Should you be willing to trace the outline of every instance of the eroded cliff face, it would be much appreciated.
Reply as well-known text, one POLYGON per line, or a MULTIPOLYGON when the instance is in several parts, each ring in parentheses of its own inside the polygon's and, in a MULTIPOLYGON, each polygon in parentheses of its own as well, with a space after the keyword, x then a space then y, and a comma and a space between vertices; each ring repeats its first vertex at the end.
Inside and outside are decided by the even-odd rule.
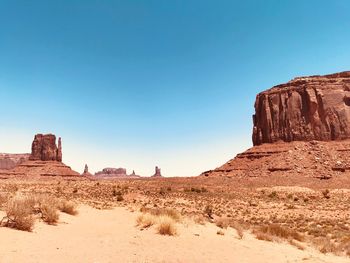
POLYGON ((285 84, 279 85, 258 94, 256 98, 255 107, 255 113, 253 116, 253 144, 257 145, 282 141, 288 142, 293 141, 309 141, 314 140, 327 141, 345 139, 350 138, 350 71, 322 76, 316 76, 296 78, 285 84))
POLYGON ((30 156, 30 160, 52 161, 56 161, 61 162, 62 160, 62 153, 61 138, 59 138, 58 143, 58 147, 56 144, 56 136, 52 134, 47 134, 45 135, 41 134, 37 134, 34 138, 32 145, 32 151, 30 156))

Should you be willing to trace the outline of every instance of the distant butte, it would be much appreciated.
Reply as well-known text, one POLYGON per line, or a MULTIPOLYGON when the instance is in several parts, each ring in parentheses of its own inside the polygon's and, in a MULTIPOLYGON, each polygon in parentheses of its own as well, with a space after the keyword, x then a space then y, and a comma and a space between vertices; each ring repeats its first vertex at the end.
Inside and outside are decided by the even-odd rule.
MULTIPOLYGON (((58 145, 56 145, 56 136, 52 134, 37 134, 34 138, 32 145, 32 149, 31 154, 19 155, 12 155, 11 157, 15 165, 9 169, 0 171, 0 175, 25 176, 35 177, 40 176, 62 176, 64 177, 79 176, 79 173, 75 172, 68 166, 62 163, 62 145, 61 138, 58 139, 58 145)), ((0 163, 4 163, 4 157, 0 163)))
POLYGON ((253 145, 259 145, 263 143, 273 143, 279 141, 308 141, 315 140, 326 141, 346 139, 350 138, 350 71, 322 76, 300 77, 294 79, 288 83, 276 86, 257 95, 255 105, 255 113, 253 117, 254 126, 253 131, 253 145))
POLYGON ((139 178, 140 176, 135 174, 134 170, 133 173, 129 175, 128 176, 127 172, 125 168, 104 168, 103 170, 95 173, 94 178, 108 179, 127 178, 139 178))
POLYGON ((253 117, 253 131, 252 138, 254 146, 218 168, 201 173, 205 176, 242 176, 255 177, 275 175, 288 176, 293 176, 297 175, 322 179, 329 179, 336 175, 350 174, 350 158, 348 154, 350 150, 350 71, 321 76, 298 77, 285 84, 278 85, 257 95, 255 105, 255 113, 253 117))
POLYGON ((150 177, 156 178, 158 178, 162 177, 161 173, 161 170, 157 165, 155 168, 155 174, 150 177))

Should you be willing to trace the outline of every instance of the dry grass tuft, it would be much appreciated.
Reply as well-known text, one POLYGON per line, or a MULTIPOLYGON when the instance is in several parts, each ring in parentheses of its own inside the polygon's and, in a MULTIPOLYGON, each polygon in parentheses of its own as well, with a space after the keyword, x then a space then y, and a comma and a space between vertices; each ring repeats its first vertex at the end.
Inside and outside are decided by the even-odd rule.
POLYGON ((263 240, 271 241, 275 238, 272 237, 277 237, 281 239, 285 239, 287 240, 294 239, 298 241, 303 241, 305 237, 301 235, 301 234, 294 230, 289 228, 283 227, 277 224, 269 224, 271 225, 262 226, 257 229, 256 228, 253 232, 256 236, 258 239, 263 240))
POLYGON ((41 212, 43 221, 47 223, 52 225, 57 223, 59 218, 59 215, 57 207, 57 203, 56 199, 52 198, 48 196, 45 196, 40 199, 39 207, 41 212))
POLYGON ((222 217, 215 219, 215 221, 216 226, 218 226, 218 227, 223 229, 227 229, 228 225, 229 227, 230 222, 229 218, 223 218, 222 217))
POLYGON ((76 206, 76 204, 70 201, 62 200, 58 203, 58 209, 62 212, 72 215, 77 215, 78 213, 76 206))
POLYGON ((139 210, 144 213, 148 213, 155 216, 167 216, 173 219, 174 221, 179 222, 182 220, 182 216, 181 215, 178 211, 174 209, 164 208, 146 208, 144 207, 139 210))
POLYGON ((244 235, 244 230, 242 226, 237 222, 233 222, 230 226, 234 228, 236 231, 239 239, 242 239, 244 235))
POLYGON ((217 235, 224 235, 225 234, 223 230, 221 229, 220 229, 217 231, 217 235))
POLYGON ((199 216, 195 216, 194 215, 193 220, 196 224, 205 225, 206 221, 206 218, 202 215, 197 215, 199 216))
POLYGON ((177 234, 176 222, 178 222, 172 216, 165 214, 159 214, 143 213, 137 217, 136 222, 137 226, 141 227, 142 228, 148 228, 154 225, 158 226, 157 227, 157 232, 162 235, 168 235, 172 236, 177 234))
POLYGON ((140 214, 137 218, 136 220, 137 226, 138 226, 142 228, 146 228, 150 227, 155 224, 156 224, 157 221, 155 216, 148 213, 144 214, 140 214))
POLYGON ((23 196, 19 196, 17 195, 8 201, 5 212, 6 212, 6 216, 1 220, 1 225, 12 228, 25 231, 32 231, 34 224, 33 210, 33 206, 30 198, 23 196))
POLYGON ((159 220, 157 227, 157 230, 159 234, 164 235, 168 235, 172 236, 177 234, 177 231, 174 219, 168 216, 164 215, 160 216, 159 216, 158 220, 159 220))
POLYGON ((294 246, 300 250, 305 250, 306 246, 305 248, 305 245, 304 245, 298 241, 294 240, 295 239, 290 239, 288 242, 293 246, 294 246))

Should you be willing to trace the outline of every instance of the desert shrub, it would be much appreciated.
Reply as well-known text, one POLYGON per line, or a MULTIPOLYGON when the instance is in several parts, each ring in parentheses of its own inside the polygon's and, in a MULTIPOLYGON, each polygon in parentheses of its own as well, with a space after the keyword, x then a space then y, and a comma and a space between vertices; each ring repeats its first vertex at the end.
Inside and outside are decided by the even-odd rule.
POLYGON ((37 211, 41 213, 41 217, 43 221, 49 224, 56 224, 59 218, 59 215, 57 207, 58 207, 58 204, 56 199, 49 196, 42 196, 37 198, 38 206, 37 211))
POLYGON ((44 221, 49 224, 56 224, 59 218, 59 214, 57 209, 56 206, 53 206, 48 203, 43 203, 40 208, 41 209, 42 217, 43 221, 44 221))
POLYGON ((7 202, 8 198, 5 194, 0 194, 0 207, 1 207, 7 202))
POLYGON ((212 219, 213 217, 212 218, 213 213, 213 209, 212 206, 208 205, 207 205, 204 210, 204 214, 208 216, 208 217, 212 219))
POLYGON ((330 199, 330 193, 329 189, 326 189, 322 191, 322 194, 324 198, 329 199, 330 199))
POLYGON ((220 227, 218 228, 226 229, 229 225, 230 222, 228 218, 223 218, 222 217, 215 219, 215 221, 216 226, 220 227))
POLYGON ((15 196, 7 202, 6 211, 5 209, 6 215, 1 221, 1 224, 7 227, 15 228, 16 229, 26 231, 31 231, 34 225, 33 208, 31 200, 27 197, 23 196, 15 196))
POLYGON ((234 228, 236 231, 239 239, 242 239, 244 234, 244 230, 242 226, 242 224, 241 226, 238 222, 234 222, 229 225, 234 228))
POLYGON ((204 216, 202 215, 197 215, 199 216, 195 216, 193 219, 193 220, 196 224, 205 225, 206 220, 204 216))
POLYGON ((273 241, 273 237, 271 235, 258 231, 254 230, 256 231, 253 231, 253 233, 256 237, 258 240, 271 241, 269 242, 273 241))
POLYGON ((78 213, 77 208, 76 210, 76 205, 72 202, 71 201, 61 200, 58 204, 58 209, 62 212, 72 215, 77 215, 78 213))
POLYGON ((220 228, 217 232, 217 235, 224 235, 224 231, 221 229, 220 228))
POLYGON ((137 226, 144 228, 147 228, 155 224, 156 222, 157 221, 155 216, 148 213, 144 214, 140 214, 137 218, 136 220, 137 226))
POLYGON ((171 217, 164 215, 163 215, 159 217, 158 221, 157 230, 159 234, 164 235, 169 235, 171 236, 176 235, 177 231, 176 227, 175 222, 171 217))
POLYGON ((305 250, 305 246, 298 241, 294 240, 295 239, 292 239, 288 240, 289 244, 292 244, 290 245, 294 246, 300 250, 305 250))
POLYGON ((202 187, 201 190, 202 193, 208 192, 208 190, 204 187, 202 187))
POLYGON ((171 187, 167 187, 167 191, 169 192, 173 190, 172 189, 171 187))
POLYGON ((272 191, 268 196, 270 198, 274 198, 278 197, 277 192, 276 191, 272 191))
POLYGON ((161 195, 165 195, 166 193, 164 188, 160 188, 159 193, 161 195))
POLYGON ((123 195, 117 195, 117 201, 120 202, 124 200, 124 199, 123 195))
POLYGON ((77 193, 78 192, 78 188, 76 187, 73 189, 73 193, 77 193))
POLYGON ((303 241, 305 239, 304 238, 301 234, 294 230, 286 227, 283 227, 277 224, 272 224, 268 225, 262 226, 258 229, 258 233, 259 232, 269 235, 281 238, 282 239, 294 239, 299 241, 303 241))
POLYGON ((167 216, 171 218, 175 221, 177 222, 181 221, 182 217, 180 213, 177 210, 168 208, 147 208, 143 207, 140 211, 146 213, 148 213, 155 216, 167 216))
POLYGON ((191 187, 191 192, 200 193, 201 193, 201 189, 199 188, 191 187))
POLYGON ((118 190, 117 192, 116 188, 113 188, 112 193, 113 196, 117 198, 115 199, 119 202, 124 200, 122 192, 118 190))

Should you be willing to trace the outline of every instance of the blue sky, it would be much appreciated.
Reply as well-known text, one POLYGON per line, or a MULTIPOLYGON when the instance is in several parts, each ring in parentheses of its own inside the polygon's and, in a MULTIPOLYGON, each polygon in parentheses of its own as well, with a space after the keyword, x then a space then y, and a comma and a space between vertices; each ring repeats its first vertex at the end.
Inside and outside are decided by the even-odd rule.
POLYGON ((184 0, 94 1, 90 0, 32 1, 0 0, 0 152, 29 152, 33 134, 50 132, 63 137, 63 161, 80 171, 87 162, 93 172, 106 167, 124 167, 146 176, 151 175, 155 165, 160 166, 165 176, 192 176, 221 165, 237 153, 251 146, 252 115, 255 96, 258 92, 287 81, 296 76, 331 73, 350 69, 350 2, 346 0, 325 1, 321 0, 208 1, 184 0))

